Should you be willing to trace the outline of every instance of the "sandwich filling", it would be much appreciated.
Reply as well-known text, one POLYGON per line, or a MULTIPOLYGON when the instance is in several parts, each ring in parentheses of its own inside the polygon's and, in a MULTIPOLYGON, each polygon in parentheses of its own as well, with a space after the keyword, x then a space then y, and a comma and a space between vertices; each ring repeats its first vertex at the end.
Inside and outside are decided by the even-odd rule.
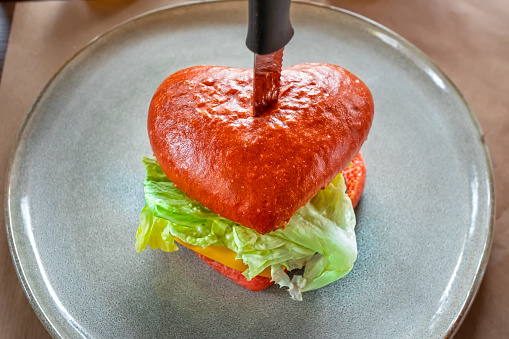
MULTIPOLYGON (((136 251, 141 252, 148 246, 168 252, 179 250, 175 242, 186 243, 186 247, 206 248, 210 246, 222 246, 236 254, 235 259, 242 261, 246 268, 242 274, 249 280, 270 269, 272 280, 281 286, 286 286, 293 299, 302 300, 302 292, 313 290, 329 284, 341 278, 351 270, 357 256, 357 249, 355 233, 355 216, 351 201, 346 191, 345 180, 340 172, 328 186, 321 190, 305 205, 296 211, 284 229, 279 229, 263 235, 250 228, 245 227, 212 212, 197 201, 189 198, 168 179, 155 159, 143 157, 146 170, 146 178, 144 182, 144 189, 146 205, 140 213, 140 223, 136 237, 136 251), (302 274, 293 274, 292 279, 283 268, 289 271, 305 267, 302 274)), ((228 265, 231 260, 223 260, 223 264, 228 265)), ((222 258, 211 258, 220 262, 222 258)))

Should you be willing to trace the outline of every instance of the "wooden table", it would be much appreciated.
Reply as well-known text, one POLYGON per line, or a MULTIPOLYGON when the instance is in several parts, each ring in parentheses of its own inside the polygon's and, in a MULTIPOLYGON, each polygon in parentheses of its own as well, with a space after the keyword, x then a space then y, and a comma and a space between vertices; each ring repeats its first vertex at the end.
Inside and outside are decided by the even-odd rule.
MULTIPOLYGON (((493 250, 483 284, 471 309, 457 335, 458 338, 509 338, 509 256, 509 125, 509 1, 503 0, 320 0, 326 3, 351 10, 379 22, 403 36, 432 58, 460 89, 475 112, 485 133, 485 137, 492 157, 496 184, 497 208, 493 250)), ((84 14, 74 22, 51 22, 37 14, 44 8, 58 9, 62 15, 77 16, 84 3, 80 1, 66 2, 0 2, 0 69, 2 73, 0 119, 0 186, 3 190, 10 149, 14 143, 16 132, 31 101, 22 105, 8 95, 11 86, 23 91, 28 84, 27 95, 33 97, 54 72, 58 66, 95 35, 131 16, 178 0, 103 0, 87 2, 87 6, 94 9, 93 16, 88 17, 84 14), (16 56, 33 63, 42 62, 45 66, 34 80, 38 84, 26 83, 27 75, 25 69, 14 69, 16 56), (19 43, 21 41, 39 43, 51 43, 51 53, 58 53, 58 57, 41 58, 41 54, 32 56, 30 47, 19 43), (15 49, 8 51, 8 60, 3 68, 10 28, 14 21, 14 28, 26 27, 13 36, 9 46, 16 40, 15 49), (46 40, 40 41, 38 34, 49 26, 53 28, 52 35, 39 34, 46 40), (30 23, 32 31, 27 28, 26 23, 30 23), (33 34, 37 37, 30 41, 33 34)), ((4 227, 0 226, 0 338, 45 338, 49 336, 31 308, 17 278, 9 252, 4 227)))

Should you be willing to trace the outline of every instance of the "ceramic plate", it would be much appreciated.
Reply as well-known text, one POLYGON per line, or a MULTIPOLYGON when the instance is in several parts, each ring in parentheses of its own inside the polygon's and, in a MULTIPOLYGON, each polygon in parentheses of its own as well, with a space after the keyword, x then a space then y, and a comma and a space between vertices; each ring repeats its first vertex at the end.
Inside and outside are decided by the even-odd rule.
POLYGON ((248 9, 245 2, 209 2, 159 10, 136 18, 99 37, 69 61, 47 85, 32 108, 23 127, 9 171, 6 208, 11 249, 20 279, 36 312, 51 334, 57 337, 143 338, 170 337, 251 337, 436 338, 451 335, 466 312, 481 281, 489 252, 493 215, 493 190, 490 163, 479 126, 460 93, 426 56, 402 38, 378 24, 348 12, 310 4, 293 3, 292 20, 296 33, 285 51, 285 65, 307 62, 327 62, 339 64, 358 75, 372 90, 376 111, 371 133, 363 148, 368 174, 364 195, 357 209, 358 259, 350 275, 320 290, 305 293, 303 302, 291 301, 287 292, 274 286, 263 292, 249 292, 215 272, 186 248, 172 254, 149 249, 137 255, 134 248, 139 213, 144 205, 142 182, 145 176, 141 156, 152 154, 146 131, 147 110, 152 94, 165 77, 179 69, 198 64, 216 64, 250 68, 254 58, 244 45, 248 9))

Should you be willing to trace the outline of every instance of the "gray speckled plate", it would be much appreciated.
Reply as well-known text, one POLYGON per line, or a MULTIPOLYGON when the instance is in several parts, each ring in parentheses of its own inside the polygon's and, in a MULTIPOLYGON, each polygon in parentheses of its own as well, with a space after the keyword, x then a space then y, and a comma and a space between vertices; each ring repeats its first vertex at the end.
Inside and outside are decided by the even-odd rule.
POLYGON ((367 83, 375 97, 376 114, 369 140, 363 147, 368 173, 365 193, 356 212, 359 256, 353 271, 345 278, 322 289, 306 293, 304 302, 292 302, 286 292, 275 287, 259 293, 247 291, 216 273, 186 249, 170 255, 153 249, 137 254, 134 247, 139 212, 144 204, 142 186, 144 171, 140 156, 151 154, 145 126, 147 107, 154 91, 167 74, 198 63, 251 67, 252 55, 244 46, 247 4, 243 2, 197 4, 161 10, 138 17, 101 36, 70 60, 45 88, 31 110, 24 125, 9 171, 6 210, 11 251, 22 283, 33 306, 52 335, 59 337, 145 338, 168 337, 251 337, 436 338, 451 335, 463 318, 479 286, 489 253, 494 207, 490 163, 479 126, 459 92, 428 58, 400 37, 377 24, 350 13, 309 4, 293 3, 291 17, 297 33, 285 50, 285 65, 306 62, 332 62, 351 70, 367 83))

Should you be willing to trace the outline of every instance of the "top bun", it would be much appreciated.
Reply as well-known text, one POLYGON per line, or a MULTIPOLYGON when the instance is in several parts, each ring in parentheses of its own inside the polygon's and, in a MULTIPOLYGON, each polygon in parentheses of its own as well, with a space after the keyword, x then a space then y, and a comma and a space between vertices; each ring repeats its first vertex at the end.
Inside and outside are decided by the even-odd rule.
POLYGON ((278 108, 259 117, 252 117, 252 70, 214 66, 196 66, 176 72, 163 81, 155 93, 150 105, 148 119, 148 132, 154 154, 167 177, 189 196, 219 215, 264 234, 285 226, 297 209, 304 205, 321 189, 326 186, 345 168, 360 149, 367 136, 372 123, 374 108, 372 96, 367 86, 354 75, 339 66, 328 64, 300 64, 282 69, 278 108))

